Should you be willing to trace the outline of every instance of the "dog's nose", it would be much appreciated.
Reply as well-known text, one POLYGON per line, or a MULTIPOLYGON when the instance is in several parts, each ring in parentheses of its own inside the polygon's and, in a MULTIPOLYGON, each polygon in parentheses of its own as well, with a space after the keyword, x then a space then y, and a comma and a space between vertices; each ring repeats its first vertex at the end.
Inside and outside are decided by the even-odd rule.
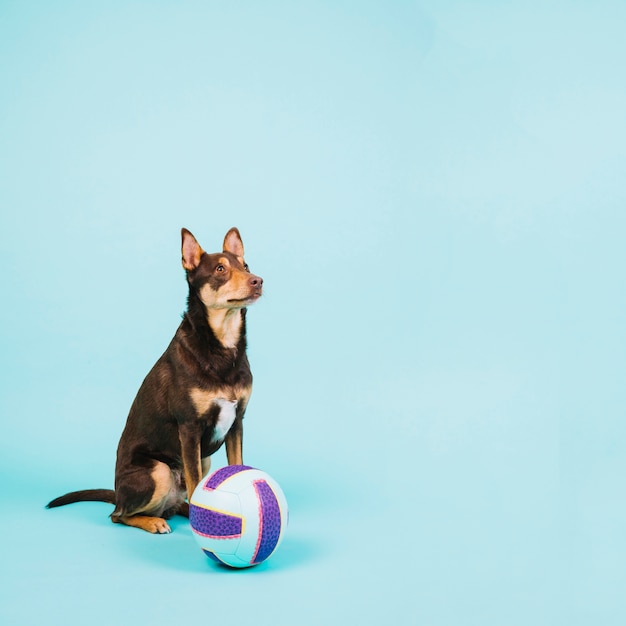
POLYGON ((261 288, 263 284, 263 279, 260 277, 254 275, 250 277, 249 282, 250 286, 254 287, 261 288))

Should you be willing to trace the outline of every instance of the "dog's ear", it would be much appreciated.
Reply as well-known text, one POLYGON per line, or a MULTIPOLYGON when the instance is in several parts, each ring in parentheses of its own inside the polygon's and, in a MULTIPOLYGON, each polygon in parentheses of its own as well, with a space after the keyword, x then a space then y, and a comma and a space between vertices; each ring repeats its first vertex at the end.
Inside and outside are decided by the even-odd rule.
POLYGON ((203 250, 191 232, 184 228, 181 229, 182 242, 182 264, 184 269, 188 271, 196 269, 199 265, 203 250))
POLYGON ((238 257, 244 257, 244 247, 241 238, 240 234, 237 228, 233 227, 228 232, 225 237, 223 247, 224 252, 229 252, 233 254, 238 257))

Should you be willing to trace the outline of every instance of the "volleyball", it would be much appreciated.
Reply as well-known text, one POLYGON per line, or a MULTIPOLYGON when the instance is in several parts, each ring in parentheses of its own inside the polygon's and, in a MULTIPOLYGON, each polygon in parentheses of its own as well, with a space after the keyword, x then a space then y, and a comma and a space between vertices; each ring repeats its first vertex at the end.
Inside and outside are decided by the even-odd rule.
POLYGON ((217 562, 231 567, 242 568, 256 565, 266 560, 273 554, 280 543, 287 525, 288 509, 284 493, 276 481, 263 471, 245 465, 231 465, 220 469, 202 479, 194 491, 189 503, 189 518, 194 537, 207 557, 217 562))

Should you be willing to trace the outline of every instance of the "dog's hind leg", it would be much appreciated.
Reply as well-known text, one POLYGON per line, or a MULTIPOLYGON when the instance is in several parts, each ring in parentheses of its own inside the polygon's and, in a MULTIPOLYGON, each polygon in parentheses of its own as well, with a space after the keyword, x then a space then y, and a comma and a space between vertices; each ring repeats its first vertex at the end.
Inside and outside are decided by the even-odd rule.
POLYGON ((116 479, 116 507, 111 516, 112 521, 141 529, 151 533, 162 534, 171 532, 170 526, 163 517, 164 513, 169 516, 182 501, 183 493, 181 489, 180 478, 163 462, 155 461, 152 468, 136 467, 122 473, 116 479))

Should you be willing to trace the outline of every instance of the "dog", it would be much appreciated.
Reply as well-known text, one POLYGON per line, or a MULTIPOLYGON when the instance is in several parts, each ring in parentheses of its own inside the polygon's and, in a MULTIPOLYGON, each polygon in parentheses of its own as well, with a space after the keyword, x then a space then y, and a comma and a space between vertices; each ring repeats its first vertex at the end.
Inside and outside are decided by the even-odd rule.
POLYGON ((226 234, 221 253, 206 254, 191 232, 182 228, 182 262, 189 288, 186 312, 170 344, 145 378, 132 404, 117 450, 114 489, 94 489, 72 492, 51 501, 46 507, 51 508, 81 501, 100 501, 115 504, 110 520, 153 533, 170 533, 171 529, 166 520, 176 514, 188 516, 189 506, 185 499, 190 497, 203 476, 209 472, 211 456, 225 443, 228 465, 243 464, 242 451, 243 419, 252 389, 252 376, 246 352, 246 310, 262 295, 263 279, 251 273, 244 259, 244 248, 238 228, 231 228, 226 234))

